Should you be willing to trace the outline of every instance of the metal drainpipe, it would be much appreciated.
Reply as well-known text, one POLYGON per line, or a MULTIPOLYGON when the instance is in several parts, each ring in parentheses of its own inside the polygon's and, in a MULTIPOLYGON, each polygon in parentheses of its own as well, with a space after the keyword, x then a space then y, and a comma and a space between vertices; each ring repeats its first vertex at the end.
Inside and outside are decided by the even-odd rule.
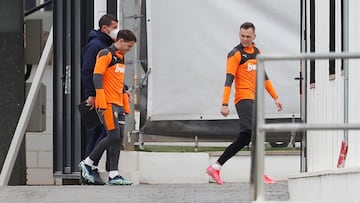
MULTIPOLYGON (((135 122, 135 125, 134 132, 139 132, 139 130, 140 114, 135 114, 135 111, 139 111, 139 101, 140 91, 139 87, 141 86, 140 81, 141 75, 143 71, 140 63, 140 59, 141 39, 140 41, 141 35, 141 24, 142 18, 145 16, 142 16, 142 0, 136 0, 135 2, 135 6, 136 10, 135 17, 136 21, 135 22, 135 35, 137 36, 138 40, 135 49, 135 55, 134 59, 135 63, 134 68, 135 68, 134 81, 134 85, 133 83, 134 89, 133 94, 134 102, 133 100, 134 106, 134 110, 133 108, 134 115, 134 119, 139 122, 135 122)), ((135 134, 131 135, 135 137, 135 134)), ((140 133, 137 134, 140 135, 140 133)))
POLYGON ((125 4, 124 0, 120 0, 119 2, 118 0, 118 6, 119 8, 118 13, 119 23, 120 21, 119 25, 120 24, 119 28, 121 29, 125 29, 125 8, 124 4, 125 4))
MULTIPOLYGON (((349 100, 349 83, 348 78, 349 74, 348 69, 349 65, 349 61, 348 59, 344 59, 344 108, 344 123, 348 123, 349 119, 348 110, 349 112, 349 104, 348 106, 349 100)), ((343 11, 344 23, 343 27, 344 31, 344 37, 343 35, 344 41, 344 52, 349 52, 349 0, 344 0, 343 11)), ((348 130, 344 130, 344 140, 347 144, 348 140, 348 130)))

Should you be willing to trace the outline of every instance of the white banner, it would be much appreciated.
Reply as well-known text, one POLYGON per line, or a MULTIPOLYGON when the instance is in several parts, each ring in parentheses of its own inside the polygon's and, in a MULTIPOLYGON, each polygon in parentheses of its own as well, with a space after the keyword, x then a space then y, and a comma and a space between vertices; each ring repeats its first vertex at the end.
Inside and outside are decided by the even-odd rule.
MULTIPOLYGON (((241 0, 228 0, 224 1, 214 0, 147 0, 146 4, 147 9, 148 64, 151 71, 148 82, 148 117, 152 120, 201 120, 224 119, 220 113, 222 98, 222 93, 225 81, 226 60, 228 52, 239 43, 239 26, 246 21, 255 23, 257 37, 254 43, 265 53, 300 53, 300 1, 294 0, 255 0, 251 1, 241 0)), ((299 117, 300 106, 299 87, 299 81, 293 79, 299 76, 300 62, 296 61, 266 63, 266 70, 279 95, 280 99, 284 105, 284 112, 277 113, 276 107, 270 96, 266 96, 266 118, 299 117)), ((230 107, 231 115, 227 117, 231 119, 238 118, 234 106, 232 94, 230 107)))

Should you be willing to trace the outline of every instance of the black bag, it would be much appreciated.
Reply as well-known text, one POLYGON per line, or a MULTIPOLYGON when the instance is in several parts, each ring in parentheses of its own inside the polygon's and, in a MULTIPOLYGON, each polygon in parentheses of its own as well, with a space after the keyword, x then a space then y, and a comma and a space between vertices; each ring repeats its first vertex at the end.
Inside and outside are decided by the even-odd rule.
POLYGON ((87 106, 87 102, 85 101, 77 105, 77 106, 80 113, 82 119, 86 128, 89 129, 93 128, 101 124, 102 123, 100 118, 99 117, 98 113, 95 108, 94 108, 90 110, 90 106, 87 106))

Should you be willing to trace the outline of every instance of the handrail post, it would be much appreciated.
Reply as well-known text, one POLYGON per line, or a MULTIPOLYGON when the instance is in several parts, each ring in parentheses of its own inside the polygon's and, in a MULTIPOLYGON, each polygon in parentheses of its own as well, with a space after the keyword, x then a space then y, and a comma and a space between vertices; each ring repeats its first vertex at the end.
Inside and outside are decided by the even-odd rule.
POLYGON ((264 81, 265 77, 264 60, 257 60, 257 68, 256 101, 255 99, 256 107, 256 129, 255 140, 256 138, 255 145, 255 160, 255 172, 256 170, 255 177, 255 199, 253 200, 260 201, 264 201, 264 185, 263 181, 264 169, 264 149, 265 135, 265 131, 260 129, 265 123, 264 108, 264 81))

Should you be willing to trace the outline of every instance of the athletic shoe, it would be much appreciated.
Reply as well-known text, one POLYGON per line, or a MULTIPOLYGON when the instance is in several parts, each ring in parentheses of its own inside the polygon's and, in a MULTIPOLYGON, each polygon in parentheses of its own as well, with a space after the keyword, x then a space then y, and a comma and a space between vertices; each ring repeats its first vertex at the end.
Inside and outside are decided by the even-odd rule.
POLYGON ((82 171, 80 168, 80 177, 79 181, 80 185, 86 185, 90 184, 82 175, 82 171))
POLYGON ((268 176, 266 175, 263 176, 264 182, 264 183, 269 184, 274 184, 277 182, 275 181, 268 176))
POLYGON ((217 184, 222 185, 224 184, 220 177, 220 170, 215 169, 211 166, 209 166, 206 170, 207 174, 211 176, 217 183, 217 184))
POLYGON ((98 170, 97 168, 93 169, 90 168, 92 167, 87 165, 83 162, 85 161, 81 161, 79 165, 81 173, 81 177, 80 180, 82 184, 91 185, 105 185, 105 183, 101 178, 98 172, 98 170))
POLYGON ((91 172, 91 166, 86 165, 83 160, 79 164, 80 172, 81 170, 81 175, 84 179, 85 180, 90 183, 95 183, 95 179, 91 172))
POLYGON ((103 185, 107 184, 103 181, 98 172, 98 169, 97 168, 91 171, 91 172, 94 178, 94 181, 96 181, 92 184, 97 185, 103 185))
POLYGON ((115 176, 114 178, 110 178, 109 176, 109 184, 112 185, 129 185, 134 184, 131 181, 127 180, 121 176, 117 175, 119 176, 115 176))

